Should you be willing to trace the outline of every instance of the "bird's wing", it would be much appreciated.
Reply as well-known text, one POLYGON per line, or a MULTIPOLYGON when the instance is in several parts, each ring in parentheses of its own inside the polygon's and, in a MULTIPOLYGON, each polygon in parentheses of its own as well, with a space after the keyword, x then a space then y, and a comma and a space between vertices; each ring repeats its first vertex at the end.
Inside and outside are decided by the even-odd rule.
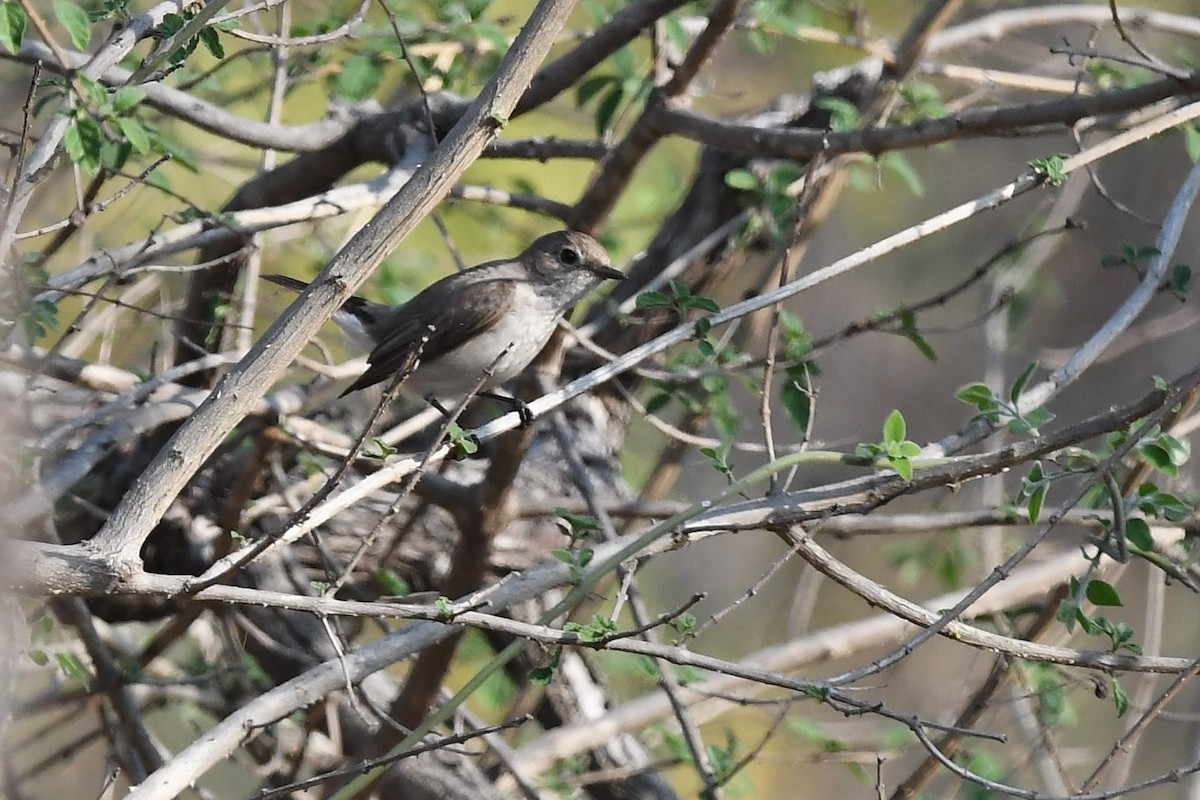
POLYGON ((377 323, 376 332, 378 343, 368 357, 369 367, 342 395, 380 382, 410 366, 409 361, 414 355, 427 362, 455 349, 474 337, 492 328, 512 309, 516 292, 516 280, 497 278, 464 283, 457 281, 440 281, 428 287, 400 308, 392 310, 387 321, 377 323))

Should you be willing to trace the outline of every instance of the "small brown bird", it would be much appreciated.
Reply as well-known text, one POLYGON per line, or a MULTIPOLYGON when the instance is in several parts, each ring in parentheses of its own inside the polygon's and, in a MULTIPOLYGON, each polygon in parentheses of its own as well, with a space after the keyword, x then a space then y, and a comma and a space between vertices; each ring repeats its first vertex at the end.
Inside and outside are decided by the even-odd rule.
MULTIPOLYGON (((541 351, 553 333, 557 319, 605 279, 622 280, 624 275, 612 267, 606 250, 590 236, 576 231, 559 231, 539 237, 517 258, 487 262, 436 281, 401 306, 388 306, 355 296, 346 301, 332 319, 350 336, 369 350, 369 367, 342 395, 384 381, 406 367, 415 354, 419 362, 404 387, 444 411, 438 399, 461 397, 470 391, 491 366, 492 372, 479 393, 513 404, 525 425, 532 419, 523 403, 488 391, 518 375, 541 351)), ((267 280, 298 292, 309 285, 285 275, 264 275, 267 280)))

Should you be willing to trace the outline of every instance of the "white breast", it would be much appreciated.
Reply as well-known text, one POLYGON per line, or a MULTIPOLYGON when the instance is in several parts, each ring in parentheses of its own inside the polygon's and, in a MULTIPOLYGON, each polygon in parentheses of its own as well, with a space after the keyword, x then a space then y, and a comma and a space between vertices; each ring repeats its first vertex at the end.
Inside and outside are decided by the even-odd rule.
POLYGON ((553 333, 559 310, 538 296, 526 284, 518 283, 512 310, 488 331, 429 362, 422 361, 405 386, 411 392, 425 396, 446 397, 459 397, 471 391, 490 367, 492 374, 481 387, 485 390, 510 380, 518 374, 537 356, 553 333))

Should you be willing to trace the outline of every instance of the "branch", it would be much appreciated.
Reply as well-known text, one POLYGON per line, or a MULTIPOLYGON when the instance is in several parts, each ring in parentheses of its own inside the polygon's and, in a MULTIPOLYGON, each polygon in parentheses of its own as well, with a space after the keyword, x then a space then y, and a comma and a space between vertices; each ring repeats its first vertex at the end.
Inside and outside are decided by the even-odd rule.
POLYGON ((819 153, 830 157, 848 153, 880 154, 888 151, 921 147, 954 140, 992 136, 1046 135, 1056 133, 1082 119, 1131 111, 1171 98, 1191 99, 1200 89, 1200 71, 1192 71, 1185 80, 1167 78, 1133 88, 1086 96, 1075 96, 1042 102, 971 109, 951 116, 920 121, 907 126, 863 128, 845 131, 769 128, 723 121, 695 112, 664 106, 653 108, 655 124, 666 133, 674 133, 716 148, 755 156, 805 160, 819 153))

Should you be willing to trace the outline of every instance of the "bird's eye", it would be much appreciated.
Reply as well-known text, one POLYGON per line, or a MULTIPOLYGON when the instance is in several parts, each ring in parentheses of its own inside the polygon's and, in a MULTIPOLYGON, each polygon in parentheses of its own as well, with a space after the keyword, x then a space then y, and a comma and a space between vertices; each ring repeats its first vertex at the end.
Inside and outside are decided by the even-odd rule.
POLYGON ((559 254, 559 259, 560 263, 566 266, 577 266, 580 262, 580 257, 578 252, 574 249, 570 247, 564 247, 559 254))

